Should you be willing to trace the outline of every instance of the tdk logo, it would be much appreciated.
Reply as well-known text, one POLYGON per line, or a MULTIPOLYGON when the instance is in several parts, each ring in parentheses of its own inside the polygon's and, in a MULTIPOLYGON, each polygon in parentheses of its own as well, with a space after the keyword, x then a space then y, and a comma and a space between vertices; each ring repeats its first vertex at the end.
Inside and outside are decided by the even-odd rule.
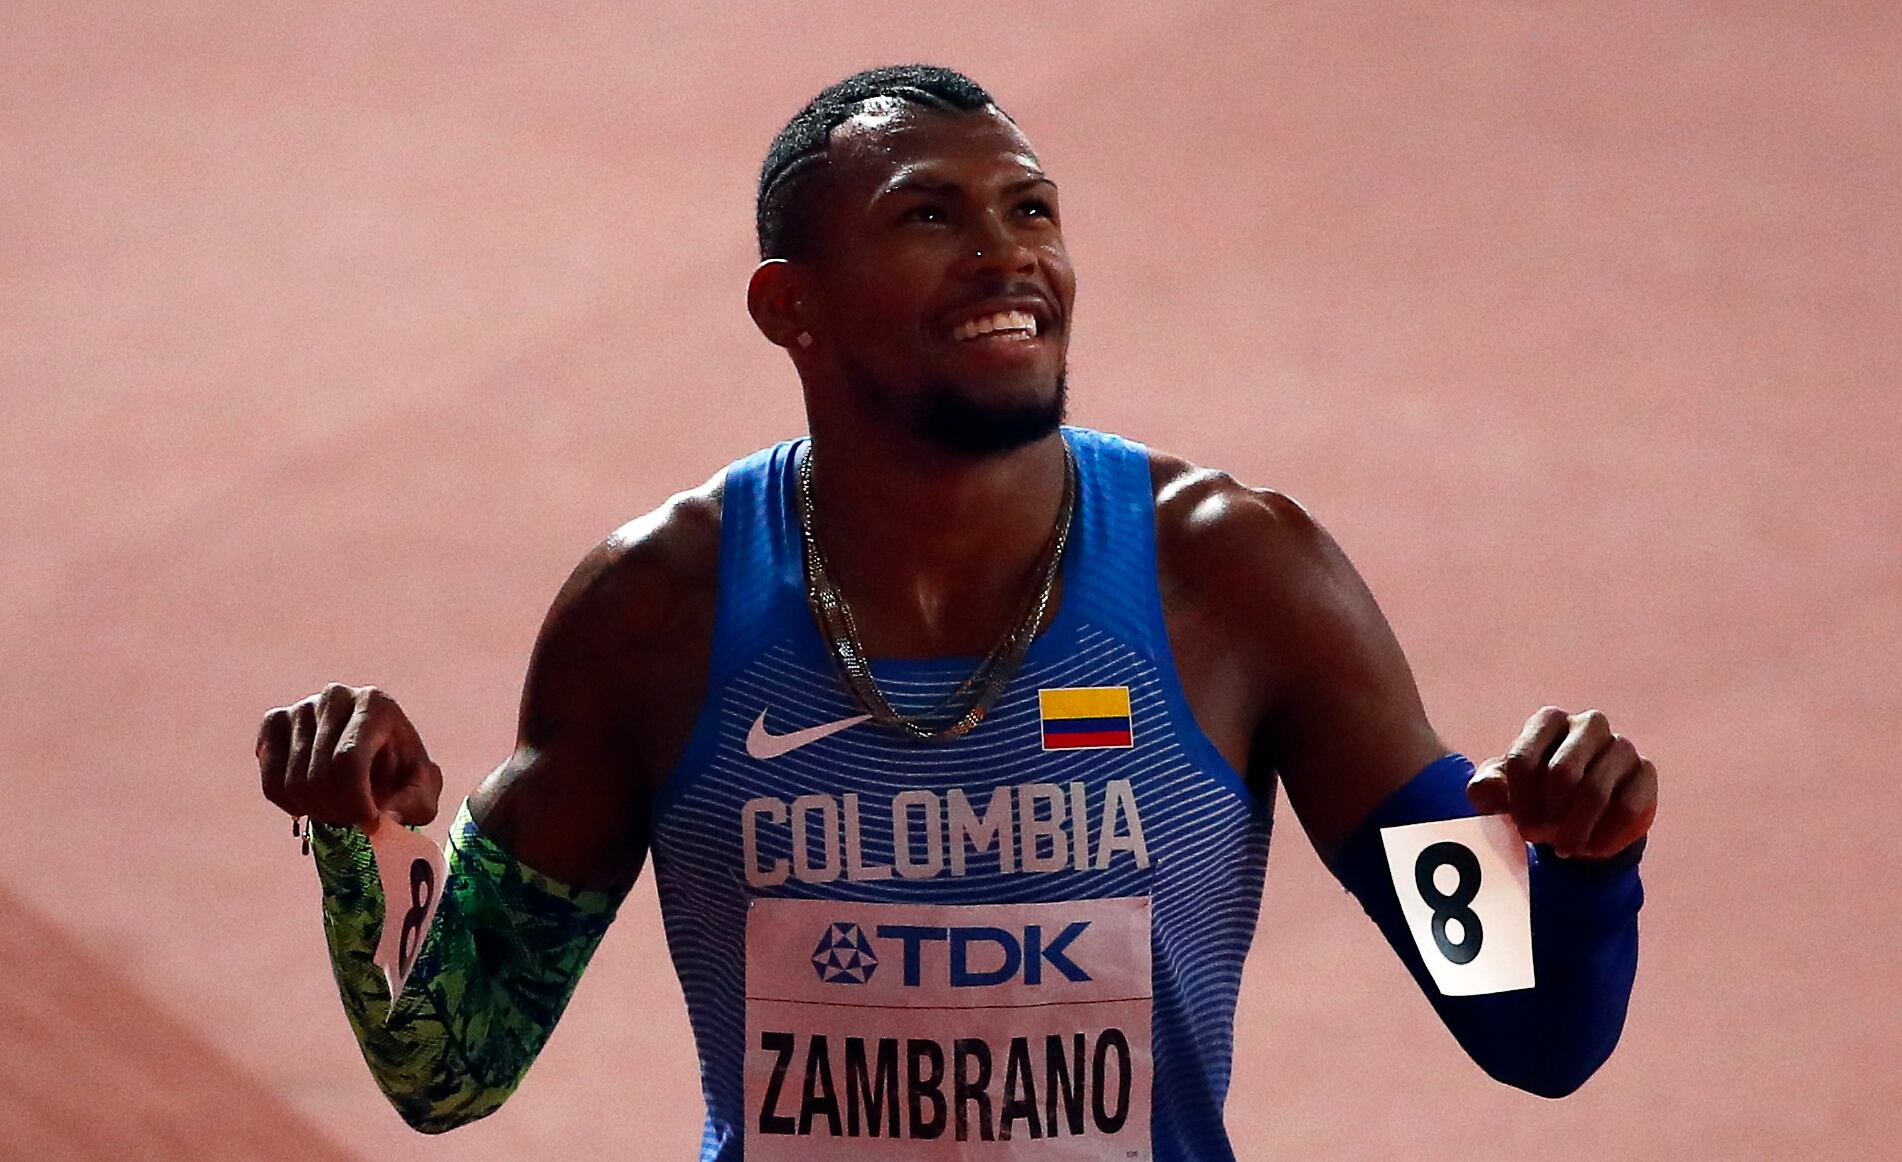
POLYGON ((878 965, 878 958, 860 927, 851 922, 836 922, 827 927, 810 959, 820 980, 826 983, 864 984, 869 981, 878 965))
POLYGON ((876 932, 883 939, 896 939, 903 943, 903 985, 916 988, 923 982, 928 958, 934 983, 942 972, 952 988, 996 986, 1021 978, 1026 985, 1041 985, 1047 967, 1072 982, 1086 982, 1093 979, 1068 955, 1066 950, 1091 923, 1077 920, 1046 940, 1044 925, 1030 924, 1017 931, 992 926, 938 927, 911 925, 879 925, 876 932), (938 944, 947 947, 943 954, 936 951, 938 944))

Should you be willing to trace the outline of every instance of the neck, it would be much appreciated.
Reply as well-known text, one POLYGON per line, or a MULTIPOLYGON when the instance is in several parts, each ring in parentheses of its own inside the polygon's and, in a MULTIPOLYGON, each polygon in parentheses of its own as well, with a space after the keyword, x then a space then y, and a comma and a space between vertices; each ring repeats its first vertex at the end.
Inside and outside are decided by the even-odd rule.
POLYGON ((1058 433, 1009 452, 968 458, 891 435, 827 430, 815 421, 812 442, 814 525, 831 576, 852 607, 873 655, 983 654, 1014 621, 1036 580, 1033 575, 1052 534, 1064 488, 1064 449, 1058 433))

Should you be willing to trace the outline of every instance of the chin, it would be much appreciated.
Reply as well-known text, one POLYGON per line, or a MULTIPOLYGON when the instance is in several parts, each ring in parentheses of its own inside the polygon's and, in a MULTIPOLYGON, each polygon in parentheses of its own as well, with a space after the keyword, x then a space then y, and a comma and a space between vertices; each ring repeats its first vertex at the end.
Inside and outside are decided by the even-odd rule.
POLYGON ((1064 373, 1060 371, 1053 383, 999 390, 1004 385, 990 384, 987 390, 966 385, 938 384, 923 393, 922 404, 916 416, 918 432, 933 443, 949 451, 975 456, 997 455, 1034 443, 1057 431, 1066 416, 1067 390, 1064 373))

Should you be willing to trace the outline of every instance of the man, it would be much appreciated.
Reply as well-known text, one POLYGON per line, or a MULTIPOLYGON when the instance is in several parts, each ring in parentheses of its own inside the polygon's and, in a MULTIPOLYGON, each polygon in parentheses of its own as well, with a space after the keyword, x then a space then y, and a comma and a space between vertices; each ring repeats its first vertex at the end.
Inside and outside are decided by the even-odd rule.
POLYGON ((1596 712, 1538 711, 1505 755, 1474 769, 1433 734, 1396 640, 1345 556, 1294 502, 1117 438, 1060 425, 1074 288, 1054 187, 1020 129, 968 77, 921 65, 864 72, 826 90, 781 131, 761 176, 751 316, 799 372, 812 435, 756 454, 613 534, 581 563, 552 604, 528 667, 515 754, 478 787, 452 828, 443 904, 395 1008, 369 957, 384 911, 364 834, 385 814, 412 826, 434 818, 443 778, 411 724, 381 691, 337 685, 265 716, 258 749, 266 797, 313 824, 328 936, 347 1011, 375 1077, 410 1124, 434 1133, 491 1112, 520 1081, 649 851, 697 1042, 708 1109, 702 1157, 1231 1157, 1222 1124, 1236 989, 1259 903, 1276 778, 1313 843, 1382 929, 1461 1044, 1496 1078, 1553 1097, 1579 1086, 1616 1044, 1636 964, 1637 860, 1655 811, 1656 770, 1596 712), (1390 868, 1409 826, 1456 827, 1475 813, 1509 812, 1530 893, 1530 979, 1447 990, 1440 974, 1497 954, 1513 918, 1477 894, 1502 876, 1472 842, 1444 839, 1390 868))

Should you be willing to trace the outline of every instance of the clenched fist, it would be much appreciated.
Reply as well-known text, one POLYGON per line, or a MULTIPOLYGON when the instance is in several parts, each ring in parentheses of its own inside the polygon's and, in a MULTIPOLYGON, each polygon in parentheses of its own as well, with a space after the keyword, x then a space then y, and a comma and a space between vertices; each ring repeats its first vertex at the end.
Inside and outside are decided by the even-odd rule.
POLYGON ((1549 844, 1560 857, 1602 859, 1619 853, 1647 833, 1655 818, 1658 793, 1657 771, 1629 740, 1613 732, 1605 715, 1595 710, 1573 715, 1549 705, 1532 716, 1508 754, 1482 763, 1468 787, 1468 798, 1482 814, 1508 811, 1525 841, 1549 844))
POLYGON ((263 718, 256 747, 264 796, 287 813, 333 824, 358 824, 372 830, 382 811, 392 812, 403 824, 422 825, 435 819, 443 783, 440 767, 429 758, 420 737, 397 703, 380 689, 331 683, 322 691, 287 707, 272 708, 263 718))

